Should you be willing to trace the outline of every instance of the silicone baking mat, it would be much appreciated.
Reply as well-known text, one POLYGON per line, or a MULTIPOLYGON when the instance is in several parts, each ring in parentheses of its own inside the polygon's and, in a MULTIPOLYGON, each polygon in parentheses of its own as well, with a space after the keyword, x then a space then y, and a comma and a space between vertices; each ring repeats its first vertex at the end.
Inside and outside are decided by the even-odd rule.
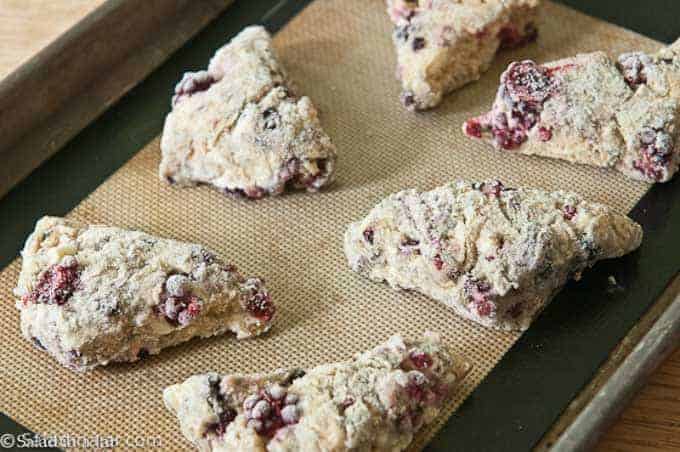
POLYGON ((316 0, 293 19, 275 36, 276 51, 301 92, 311 97, 321 113, 323 125, 338 147, 339 161, 336 185, 320 194, 297 193, 253 202, 228 198, 208 188, 178 189, 159 182, 157 174, 159 159, 158 139, 153 140, 68 215, 90 223, 104 223, 208 245, 247 273, 264 276, 280 311, 276 326, 266 337, 240 342, 229 336, 193 341, 139 363, 116 365, 79 375, 61 367, 20 337, 12 293, 20 266, 18 259, 0 274, 0 293, 5 301, 0 307, 0 410, 39 433, 159 439, 165 449, 187 449, 174 418, 162 407, 162 388, 201 372, 259 372, 287 366, 307 367, 342 359, 371 347, 395 333, 414 337, 427 330, 439 331, 450 346, 473 363, 474 368, 448 405, 438 424, 422 431, 412 446, 417 451, 494 366, 520 335, 487 330, 459 318, 441 304, 414 293, 397 292, 359 277, 348 269, 342 251, 342 236, 347 225, 366 214, 384 196, 407 187, 428 189, 458 178, 472 179, 499 178, 507 185, 522 185, 550 190, 571 189, 592 200, 607 203, 622 212, 628 212, 648 188, 613 172, 495 151, 465 138, 460 131, 462 121, 485 110, 492 102, 500 73, 510 60, 525 58, 547 61, 601 48, 614 54, 634 49, 654 50, 659 43, 549 2, 539 23, 540 35, 538 42, 513 52, 503 52, 481 80, 451 95, 434 111, 412 115, 400 106, 390 25, 382 0, 316 0))

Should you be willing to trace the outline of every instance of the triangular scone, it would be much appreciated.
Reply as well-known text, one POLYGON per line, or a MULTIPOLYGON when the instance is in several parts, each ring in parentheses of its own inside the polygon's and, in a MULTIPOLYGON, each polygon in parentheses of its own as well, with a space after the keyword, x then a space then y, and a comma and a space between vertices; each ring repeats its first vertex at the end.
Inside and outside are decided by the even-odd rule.
POLYGON ((98 225, 92 226, 54 217, 44 217, 37 223, 22 252, 22 267, 15 293, 19 300, 16 307, 21 311, 21 329, 24 336, 38 347, 51 354, 62 364, 76 370, 86 370, 112 362, 133 361, 196 337, 207 337, 233 331, 239 339, 255 336, 269 330, 276 309, 259 278, 245 278, 231 265, 227 264, 202 246, 155 237, 145 233, 98 225))
POLYGON ((571 278, 578 279, 582 271, 599 260, 621 256, 637 248, 642 238, 642 228, 627 217, 616 213, 606 206, 585 201, 575 194, 527 189, 508 189, 496 180, 480 183, 457 182, 426 192, 408 190, 397 193, 385 199, 373 209, 365 219, 351 225, 345 234, 345 252, 352 269, 378 281, 386 281, 395 288, 414 289, 444 303, 460 315, 486 326, 508 330, 524 330, 558 290, 571 278))
POLYGON ((469 369, 469 365, 451 355, 434 333, 426 333, 420 341, 405 341, 397 335, 371 351, 356 355, 351 361, 321 365, 310 370, 281 370, 268 374, 220 376, 214 373, 194 376, 182 383, 166 388, 163 395, 166 406, 177 416, 184 436, 202 451, 246 452, 283 451, 400 451, 407 447, 420 427, 431 422, 439 413, 442 401, 450 395, 469 369))
POLYGON ((477 80, 489 67, 498 50, 522 45, 535 39, 537 35, 535 23, 540 0, 387 0, 388 13, 394 25, 393 39, 397 53, 397 77, 402 81, 403 91, 401 99, 405 107, 411 110, 427 109, 438 105, 444 95, 470 82, 477 80))
POLYGON ((522 153, 562 159, 572 162, 614 168, 632 178, 652 183, 670 181, 680 165, 680 40, 672 46, 664 49, 654 56, 638 53, 621 55, 618 65, 603 52, 585 54, 541 65, 529 61, 513 62, 501 77, 501 84, 491 111, 479 117, 468 120, 462 128, 469 137, 485 139, 498 149, 515 150, 522 153))
POLYGON ((163 180, 181 185, 209 184, 227 193, 244 195, 251 198, 280 194, 286 187, 299 188, 316 191, 332 180, 336 156, 335 148, 321 127, 316 110, 308 97, 297 97, 288 84, 285 72, 276 59, 270 36, 263 27, 253 26, 245 29, 228 44, 221 48, 210 61, 207 71, 186 73, 176 88, 172 110, 166 119, 161 142, 162 160, 160 166, 160 175, 163 180))

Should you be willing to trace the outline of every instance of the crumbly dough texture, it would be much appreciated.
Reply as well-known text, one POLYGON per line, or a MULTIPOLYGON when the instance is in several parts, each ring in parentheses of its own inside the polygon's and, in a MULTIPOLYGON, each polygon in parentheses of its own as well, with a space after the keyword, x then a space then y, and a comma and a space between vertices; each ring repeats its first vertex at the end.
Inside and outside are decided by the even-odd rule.
POLYGON ((317 111, 308 97, 297 97, 275 55, 269 33, 261 26, 252 26, 245 29, 229 43, 216 52, 206 71, 186 73, 176 87, 172 110, 166 119, 161 142, 162 159, 159 172, 162 179, 183 186, 209 184, 226 193, 256 198, 282 193, 286 187, 299 188, 315 191, 332 181, 336 156, 335 148, 327 134, 321 128, 317 111))
POLYGON ((214 373, 193 376, 183 383, 166 388, 163 395, 167 408, 178 416, 183 435, 201 451, 249 452, 318 451, 401 451, 409 445, 415 432, 437 416, 442 402, 447 398, 469 370, 468 364, 453 356, 441 343, 438 335, 426 332, 422 339, 408 342, 396 335, 373 350, 357 355, 350 361, 321 365, 310 370, 279 370, 269 374, 220 376, 214 373))
POLYGON ((471 183, 461 181, 443 186, 428 192, 405 190, 390 196, 377 205, 364 219, 349 226, 345 236, 345 253, 352 269, 376 281, 386 281, 394 288, 414 289, 444 303, 460 315, 488 327, 509 330, 525 330, 533 319, 570 278, 578 279, 582 271, 599 260, 621 256, 637 248, 642 240, 642 228, 625 216, 615 213, 605 205, 586 202, 575 194, 527 189, 507 189, 498 181, 471 183))
POLYGON ((155 237, 145 233, 98 225, 92 226, 54 217, 45 217, 38 221, 22 252, 22 266, 15 294, 18 298, 17 307, 21 312, 21 331, 26 338, 55 357, 59 363, 75 370, 88 370, 96 366, 121 361, 134 361, 195 337, 207 337, 231 331, 239 338, 249 338, 269 330, 275 309, 261 280, 257 278, 245 278, 203 246, 155 237))
POLYGON ((517 47, 535 39, 537 34, 535 23, 540 0, 387 0, 388 13, 395 26, 393 36, 398 61, 397 74, 403 85, 402 102, 406 108, 413 110, 427 109, 438 105, 444 95, 466 84, 476 80, 488 69, 498 49, 517 47))
POLYGON ((498 149, 515 150, 524 154, 532 154, 602 167, 615 168, 631 178, 651 183, 668 181, 673 177, 680 163, 680 39, 652 56, 641 52, 621 54, 615 62, 605 52, 594 52, 540 65, 531 61, 513 62, 501 77, 501 84, 491 111, 479 117, 468 120, 462 128, 469 137, 485 139, 498 149))

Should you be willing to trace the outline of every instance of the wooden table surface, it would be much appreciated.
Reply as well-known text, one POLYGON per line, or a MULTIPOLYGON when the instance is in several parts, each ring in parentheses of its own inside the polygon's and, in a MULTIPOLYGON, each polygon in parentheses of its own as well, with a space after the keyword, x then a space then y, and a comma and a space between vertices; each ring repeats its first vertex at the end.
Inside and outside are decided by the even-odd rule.
POLYGON ((106 0, 0 0, 0 55, 0 80, 7 75, 87 14, 106 0))
POLYGON ((611 451, 633 451, 637 452, 654 451, 680 451, 680 349, 678 349, 660 366, 652 376, 647 384, 626 409, 615 423, 603 437, 596 450, 600 452, 611 451))
MULTIPOLYGON (((602 439, 597 447, 597 451, 657 451, 680 450, 680 348, 655 372, 646 386, 602 439)), ((104 2, 106 0, 0 0, 0 40, 3 44, 0 48, 0 80, 6 76, 85 15, 104 2)))

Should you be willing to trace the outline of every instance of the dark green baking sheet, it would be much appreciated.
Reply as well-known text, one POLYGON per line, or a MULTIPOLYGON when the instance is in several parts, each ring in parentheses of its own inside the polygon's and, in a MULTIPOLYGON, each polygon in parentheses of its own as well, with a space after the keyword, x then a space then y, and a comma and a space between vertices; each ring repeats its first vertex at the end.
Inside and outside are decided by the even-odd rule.
MULTIPOLYGON (((680 269, 680 176, 672 182, 652 187, 629 214, 645 229, 645 239, 637 252, 612 262, 601 262, 578 283, 569 284, 516 343, 450 419, 427 448, 432 451, 471 450, 527 450, 536 444, 580 391, 587 385, 615 347, 653 304, 680 269), (614 276, 623 290, 612 291, 608 281, 610 275, 614 276)), ((183 68, 203 66, 217 47, 247 24, 262 23, 275 32, 310 1, 278 0, 240 0, 176 53, 163 65, 0 200, 0 266, 4 267, 13 260, 37 219, 44 214, 60 215, 68 212, 161 131, 163 119, 169 109, 168 96, 183 68)), ((561 0, 565 4, 597 17, 618 24, 664 42, 670 42, 680 36, 680 0, 599 0, 561 0)), ((0 433, 17 433, 21 427, 4 415, 0 415, 0 433)))

